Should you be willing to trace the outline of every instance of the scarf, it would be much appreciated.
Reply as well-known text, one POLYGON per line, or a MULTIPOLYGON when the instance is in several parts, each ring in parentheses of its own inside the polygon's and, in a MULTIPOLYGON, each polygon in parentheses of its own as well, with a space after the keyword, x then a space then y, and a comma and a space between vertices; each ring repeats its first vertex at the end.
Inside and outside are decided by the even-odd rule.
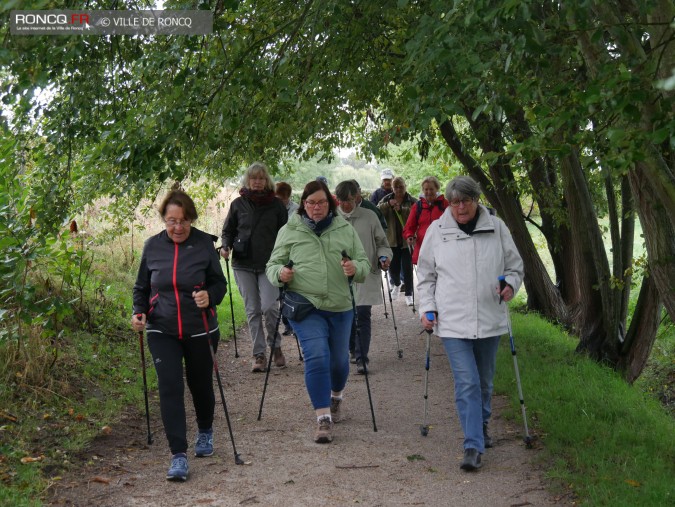
POLYGON ((269 204, 273 202, 276 197, 275 193, 270 190, 257 191, 253 191, 247 188, 241 188, 239 194, 243 197, 249 199, 255 206, 259 206, 269 204))
POLYGON ((320 236, 323 231, 330 226, 332 222, 334 217, 331 211, 327 216, 323 219, 318 222, 316 222, 308 217, 305 213, 301 215, 303 221, 310 229, 314 231, 317 236, 320 236))

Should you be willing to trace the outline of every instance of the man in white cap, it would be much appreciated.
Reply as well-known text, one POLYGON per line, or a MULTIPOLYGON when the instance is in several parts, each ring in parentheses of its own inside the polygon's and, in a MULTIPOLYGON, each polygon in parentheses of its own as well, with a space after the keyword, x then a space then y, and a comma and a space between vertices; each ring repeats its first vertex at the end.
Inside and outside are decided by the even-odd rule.
POLYGON ((385 168, 381 173, 381 179, 382 183, 380 188, 379 188, 372 193, 369 200, 374 204, 377 205, 383 197, 393 192, 392 183, 394 176, 393 172, 390 168, 385 168))

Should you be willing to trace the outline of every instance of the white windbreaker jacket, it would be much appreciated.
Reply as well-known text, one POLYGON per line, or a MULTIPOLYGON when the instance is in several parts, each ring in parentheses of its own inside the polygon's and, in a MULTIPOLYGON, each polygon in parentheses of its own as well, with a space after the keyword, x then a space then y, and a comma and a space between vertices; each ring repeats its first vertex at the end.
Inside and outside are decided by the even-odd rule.
POLYGON ((515 295, 521 286, 523 277, 523 263, 508 229, 502 220, 490 214, 486 207, 479 205, 480 213, 473 235, 467 235, 459 228, 448 207, 440 218, 430 225, 421 248, 417 267, 419 307, 420 315, 428 311, 437 312, 436 334, 444 338, 466 338, 470 339, 485 338, 508 333, 504 303, 500 305, 497 291, 499 275, 505 275, 506 281, 513 289, 515 295))

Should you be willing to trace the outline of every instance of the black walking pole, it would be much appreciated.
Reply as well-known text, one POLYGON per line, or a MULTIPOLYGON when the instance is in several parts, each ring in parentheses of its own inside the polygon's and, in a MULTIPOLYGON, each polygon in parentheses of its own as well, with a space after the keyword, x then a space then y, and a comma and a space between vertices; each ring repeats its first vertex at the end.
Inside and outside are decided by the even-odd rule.
POLYGON ((225 258, 226 266, 227 279, 229 290, 228 289, 231 312, 231 320, 233 337, 234 341, 235 351, 235 358, 238 358, 239 356, 237 345, 237 340, 233 304, 232 287, 230 279, 229 258, 225 258))
MULTIPOLYGON (((424 411, 423 424, 420 426, 421 436, 428 436, 429 426, 427 418, 428 414, 428 380, 430 365, 430 340, 433 330, 424 329, 427 333, 426 342, 425 374, 424 404, 424 411)), ((426 318, 431 322, 435 321, 435 316, 433 312, 426 312, 426 318)))
MULTIPOLYGON (((138 331, 139 338, 140 354, 141 358, 142 370, 142 375, 144 391, 145 405, 145 410, 147 429, 147 442, 150 446, 153 442, 150 426, 148 394, 146 372, 146 366, 144 350, 143 335, 143 331, 138 331)), ((142 320, 141 314, 137 314, 137 318, 139 321, 142 320)))
POLYGON ((412 310, 413 314, 414 313, 416 312, 415 303, 415 286, 414 282, 415 274, 415 266, 412 261, 413 253, 413 249, 410 244, 409 246, 408 244, 408 250, 410 255, 411 269, 411 274, 412 284, 411 288, 413 301, 412 310))
MULTIPOLYGON (((388 314, 387 310, 385 294, 384 289, 384 283, 382 280, 382 273, 380 274, 381 282, 381 286, 383 299, 384 311, 385 318, 389 319, 388 318, 388 314)), ((384 271, 386 277, 386 270, 385 272, 384 271)))
POLYGON ((398 351, 398 357, 399 359, 403 357, 403 352, 400 346, 397 328, 395 317, 395 314, 389 281, 388 277, 385 273, 385 277, 387 286, 387 290, 389 294, 389 298, 393 324, 394 328, 398 351))
POLYGON ((229 414, 226 403, 221 379, 219 371, 218 364, 215 354, 211 339, 206 310, 202 309, 202 317, 207 337, 207 341, 212 359, 214 371, 216 375, 218 385, 222 404, 223 404, 224 410, 229 432, 234 454, 235 462, 238 465, 243 465, 245 463, 237 452, 236 448, 229 414))
MULTIPOLYGON (((362 352, 364 349, 358 327, 358 323, 353 286, 353 276, 348 277, 348 282, 351 298, 356 330, 356 339, 359 340, 359 347, 362 352)), ((362 359, 362 363, 364 367, 364 371, 371 414, 373 425, 373 431, 377 432, 375 417, 369 381, 367 361, 362 359)), ((350 260, 352 259, 347 254, 346 249, 341 252, 343 259, 350 260)))
MULTIPOLYGON (((522 389, 516 353, 515 344, 513 336, 512 327, 508 307, 508 306, 505 302, 505 309, 507 320, 507 324, 509 335, 511 354, 512 354, 519 398, 524 427, 524 435, 523 439, 527 448, 532 448, 532 439, 529 433, 527 421, 526 411, 522 389)), ((498 277, 500 288, 500 293, 507 285, 505 277, 504 275, 498 277)), ((500 296, 500 305, 502 301, 501 294, 500 296)))
MULTIPOLYGON (((275 333, 272 344, 270 346, 270 357, 268 362, 263 391, 260 404, 258 417, 257 420, 260 421, 268 382, 269 374, 271 367, 273 352, 277 337, 279 335, 278 330, 282 315, 282 311, 284 296, 287 289, 287 283, 284 283, 279 294, 279 313, 275 328, 275 333)), ((292 269, 294 261, 290 260, 284 267, 292 269)))

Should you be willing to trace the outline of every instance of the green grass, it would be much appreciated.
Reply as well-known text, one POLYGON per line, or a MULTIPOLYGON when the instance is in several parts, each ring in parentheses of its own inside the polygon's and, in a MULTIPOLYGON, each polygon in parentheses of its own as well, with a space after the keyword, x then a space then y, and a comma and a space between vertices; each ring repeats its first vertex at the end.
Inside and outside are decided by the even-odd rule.
MULTIPOLYGON (((580 503, 587 505, 640 506, 672 505, 675 499, 675 425, 673 420, 656 400, 624 382, 618 374, 574 352, 577 341, 564 333, 557 327, 535 316, 513 314, 514 335, 522 385, 531 433, 537 436, 544 448, 542 463, 554 485, 561 492, 572 493, 580 503)), ((512 360, 508 339, 503 339, 500 348, 495 385, 496 392, 511 395, 513 403, 509 416, 522 425, 522 421, 512 360)))

